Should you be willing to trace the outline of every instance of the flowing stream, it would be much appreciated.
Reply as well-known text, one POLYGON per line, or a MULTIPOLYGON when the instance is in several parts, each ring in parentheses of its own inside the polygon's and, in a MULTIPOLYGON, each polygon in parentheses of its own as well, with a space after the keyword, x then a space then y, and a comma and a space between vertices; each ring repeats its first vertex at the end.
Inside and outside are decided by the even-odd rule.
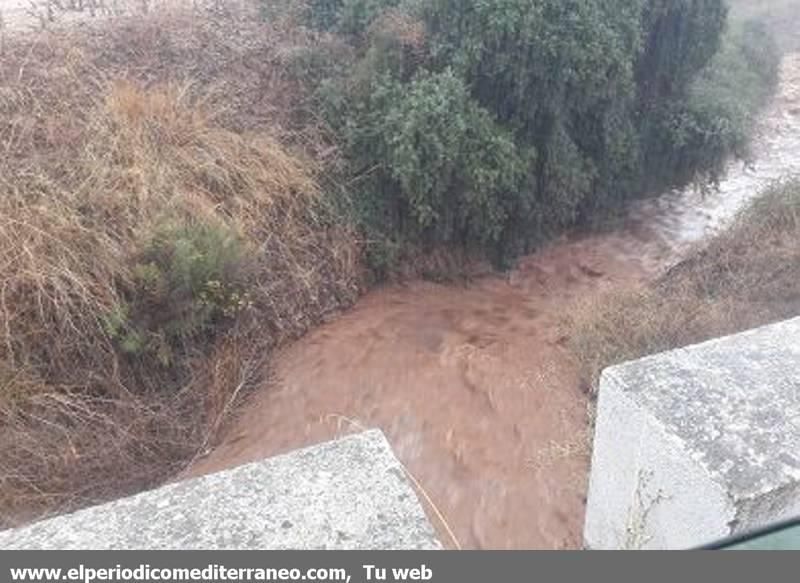
POLYGON ((689 189, 633 205, 626 221, 616 232, 559 239, 541 251, 522 259, 511 274, 485 276, 462 286, 418 282, 379 289, 366 295, 351 311, 284 349, 273 359, 274 379, 248 402, 220 446, 193 466, 191 473, 202 474, 289 451, 366 427, 381 427, 429 502, 425 503, 445 545, 467 548, 572 548, 580 546, 589 458, 588 405, 576 365, 564 345, 563 317, 572 304, 599 292, 647 280, 679 260, 689 247, 728 223, 740 209, 772 181, 800 171, 800 54, 784 58, 779 92, 760 122, 753 167, 733 163, 718 192, 703 195, 689 189))

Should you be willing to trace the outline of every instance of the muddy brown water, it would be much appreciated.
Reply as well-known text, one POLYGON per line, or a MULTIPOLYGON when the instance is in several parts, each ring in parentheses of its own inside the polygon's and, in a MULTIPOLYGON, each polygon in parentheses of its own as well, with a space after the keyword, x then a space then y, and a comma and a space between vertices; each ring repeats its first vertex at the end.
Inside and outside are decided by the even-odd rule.
POLYGON ((486 276, 463 287, 419 282, 377 290, 365 296, 351 311, 281 351, 273 360, 274 378, 247 403, 219 446, 189 470, 194 475, 220 470, 333 438, 366 427, 380 427, 431 503, 425 503, 445 545, 467 548, 540 549, 580 547, 589 461, 588 403, 576 365, 564 345, 562 319, 574 301, 649 278, 676 262, 689 246, 724 226, 754 195, 772 180, 800 171, 800 54, 785 58, 779 94, 761 122, 754 168, 733 164, 719 191, 705 196, 690 190, 670 193, 632 206, 626 224, 615 233, 558 240, 542 251, 522 259, 511 274, 486 276))

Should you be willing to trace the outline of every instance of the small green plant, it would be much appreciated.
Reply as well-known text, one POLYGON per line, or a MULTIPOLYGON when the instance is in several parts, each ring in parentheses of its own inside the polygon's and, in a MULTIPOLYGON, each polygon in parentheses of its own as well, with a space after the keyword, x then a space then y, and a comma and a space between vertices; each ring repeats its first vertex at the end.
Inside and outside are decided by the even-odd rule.
POLYGON ((106 330, 117 340, 122 351, 133 355, 154 354, 163 365, 171 364, 177 346, 197 337, 221 320, 230 319, 249 306, 250 302, 244 286, 244 248, 239 238, 227 227, 196 222, 170 222, 158 227, 135 260, 132 270, 132 285, 126 302, 119 305, 105 317, 106 330))

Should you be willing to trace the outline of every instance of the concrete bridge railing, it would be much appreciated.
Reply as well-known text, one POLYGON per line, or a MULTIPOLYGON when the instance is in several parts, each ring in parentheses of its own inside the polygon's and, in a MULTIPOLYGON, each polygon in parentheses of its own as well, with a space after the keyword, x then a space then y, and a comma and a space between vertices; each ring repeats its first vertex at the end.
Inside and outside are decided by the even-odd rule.
POLYGON ((686 549, 800 515, 800 318, 766 327, 614 367, 604 372, 601 381, 585 534, 586 546, 598 549, 686 549))
POLYGON ((400 464, 380 430, 361 434, 213 475, 168 485, 153 491, 44 521, 25 527, 0 533, 0 549, 20 549, 177 550, 324 549, 440 549, 433 530, 400 464))

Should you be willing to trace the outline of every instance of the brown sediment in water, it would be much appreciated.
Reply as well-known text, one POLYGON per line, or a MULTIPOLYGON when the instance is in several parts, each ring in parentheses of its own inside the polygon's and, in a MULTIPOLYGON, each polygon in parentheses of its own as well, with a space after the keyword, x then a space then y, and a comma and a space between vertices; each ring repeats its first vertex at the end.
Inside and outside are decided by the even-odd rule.
POLYGON ((562 243, 524 261, 510 276, 484 278, 464 288, 417 282, 375 291, 344 317, 319 329, 283 351, 274 361, 275 382, 252 401, 224 443, 193 469, 195 473, 208 472, 274 455, 365 427, 383 428, 396 452, 441 511, 465 548, 574 547, 579 543, 588 456, 587 399, 580 388, 579 375, 560 338, 561 320, 572 299, 608 285, 622 284, 639 276, 640 271, 608 249, 609 240, 562 243))
POLYGON ((800 170, 800 160, 789 155, 800 150, 800 120, 791 114, 800 104, 800 55, 785 58, 780 93, 764 118, 757 169, 733 168, 718 192, 704 197, 692 192, 674 193, 633 207, 627 223, 614 234, 562 239, 524 260, 508 275, 483 277, 461 287, 419 282, 379 289, 367 295, 353 310, 283 350, 273 359, 274 379, 251 399, 219 447, 190 468, 193 475, 211 472, 292 450, 366 427, 379 427, 385 432, 397 454, 437 508, 430 516, 438 524, 437 510, 446 519, 448 529, 439 524, 442 542, 455 547, 447 531, 451 529, 461 547, 515 549, 580 547, 590 447, 588 401, 577 366, 565 346, 563 321, 573 302, 599 292, 642 282, 669 266, 689 246, 723 224, 769 181, 800 170))

